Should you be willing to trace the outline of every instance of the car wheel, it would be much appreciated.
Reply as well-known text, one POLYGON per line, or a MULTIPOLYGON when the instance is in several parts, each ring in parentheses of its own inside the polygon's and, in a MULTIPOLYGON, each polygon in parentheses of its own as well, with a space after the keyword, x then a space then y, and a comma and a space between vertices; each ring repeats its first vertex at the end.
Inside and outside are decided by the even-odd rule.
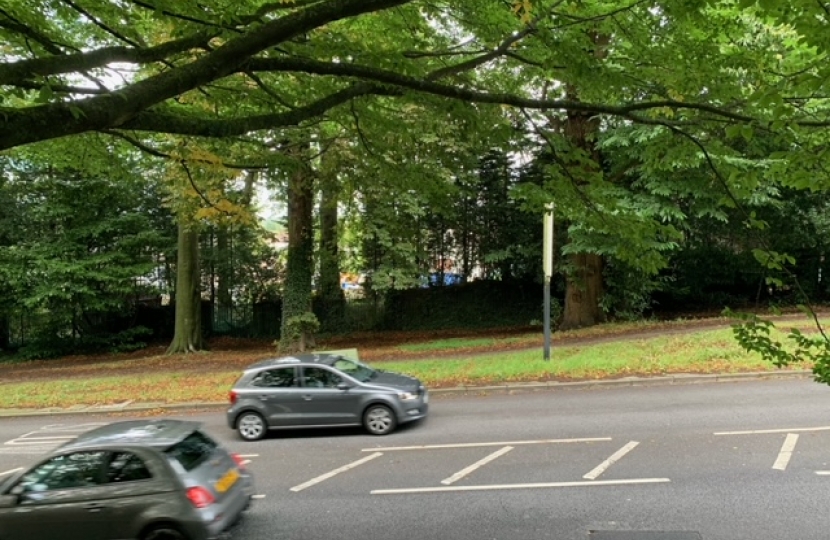
POLYGON ((141 540, 187 540, 187 537, 175 527, 171 525, 161 525, 152 527, 141 536, 141 540))
POLYGON ((364 425, 368 432, 374 435, 386 435, 395 429, 397 422, 393 412, 389 407, 382 405, 372 405, 364 412, 364 425))
POLYGON ((267 426, 263 416, 255 412, 245 412, 237 418, 237 430, 241 438, 247 441, 254 441, 262 439, 267 434, 267 426))

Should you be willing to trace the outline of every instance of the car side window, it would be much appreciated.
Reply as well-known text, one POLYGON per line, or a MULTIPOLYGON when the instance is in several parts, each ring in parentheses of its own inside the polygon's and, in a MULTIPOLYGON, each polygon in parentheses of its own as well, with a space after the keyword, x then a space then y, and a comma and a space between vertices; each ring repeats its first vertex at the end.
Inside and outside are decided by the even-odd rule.
POLYGON ((338 375, 327 369, 316 367, 305 367, 303 370, 303 378, 304 386, 315 388, 334 388, 344 380, 338 375))
POLYGON ((143 460, 134 454, 129 452, 116 452, 112 456, 106 468, 105 478, 108 483, 119 483, 146 480, 152 478, 152 474, 143 460))
POLYGON ((39 465, 24 475, 12 491, 21 493, 48 491, 95 486, 101 484, 101 474, 107 452, 99 451, 86 451, 57 456, 39 465))
POLYGON ((290 387, 297 386, 296 382, 295 367, 287 367, 263 371, 256 375, 250 384, 258 387, 290 387))

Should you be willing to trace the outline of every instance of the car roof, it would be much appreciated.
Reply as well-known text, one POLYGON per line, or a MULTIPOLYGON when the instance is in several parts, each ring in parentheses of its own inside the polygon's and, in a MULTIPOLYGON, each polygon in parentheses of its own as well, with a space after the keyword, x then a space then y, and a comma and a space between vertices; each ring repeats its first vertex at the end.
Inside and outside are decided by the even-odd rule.
POLYGON ((314 364, 333 365, 335 361, 346 358, 340 354, 324 353, 307 353, 305 354, 300 354, 273 358, 262 360, 250 365, 245 368, 246 372, 268 367, 272 367, 281 365, 300 364, 314 364))
POLYGON ((122 445, 137 445, 161 448, 167 448, 179 442, 201 427, 201 422, 167 419, 157 419, 155 420, 134 420, 117 422, 102 426, 82 434, 75 439, 63 445, 60 449, 64 450, 84 447, 122 445))

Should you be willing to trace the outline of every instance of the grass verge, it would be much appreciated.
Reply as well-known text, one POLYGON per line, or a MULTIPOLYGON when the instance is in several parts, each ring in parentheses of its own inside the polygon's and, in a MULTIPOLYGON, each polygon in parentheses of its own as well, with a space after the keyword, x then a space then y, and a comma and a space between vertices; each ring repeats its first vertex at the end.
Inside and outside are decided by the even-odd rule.
MULTIPOLYGON (((727 373, 776 370, 756 355, 747 353, 738 346, 729 329, 710 330, 692 329, 683 333, 655 334, 633 338, 569 345, 555 344, 550 363, 542 360, 541 348, 493 353, 477 353, 454 357, 432 357, 401 361, 370 361, 376 367, 410 374, 419 378, 432 388, 514 382, 591 380, 639 375, 659 375, 675 373, 727 373)), ((126 401, 171 403, 199 401, 223 401, 242 366, 256 358, 256 353, 232 355, 232 361, 212 364, 207 370, 198 355, 189 356, 186 361, 176 362, 164 356, 128 360, 120 367, 115 360, 83 368, 89 370, 67 377, 72 367, 55 364, 50 377, 35 380, 7 382, 0 386, 0 408, 35 408, 117 403, 126 401), (106 366, 108 376, 102 376, 92 368, 106 366)), ((457 346, 465 350, 476 345, 487 351, 492 345, 489 339, 443 340, 420 343, 413 351, 451 351, 457 346)))

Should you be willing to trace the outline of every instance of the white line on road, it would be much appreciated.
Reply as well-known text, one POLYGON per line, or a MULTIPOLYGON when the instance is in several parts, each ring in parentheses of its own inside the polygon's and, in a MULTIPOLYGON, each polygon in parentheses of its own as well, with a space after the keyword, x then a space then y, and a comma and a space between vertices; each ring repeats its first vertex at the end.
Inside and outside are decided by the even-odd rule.
POLYGON ((826 431, 830 430, 830 426, 823 426, 821 427, 795 428, 781 429, 750 430, 742 431, 716 432, 714 434, 715 436, 726 435, 737 435, 760 434, 790 433, 799 432, 803 432, 826 431))
POLYGON ((243 459, 245 460, 241 460, 240 465, 243 466, 247 465, 251 463, 251 460, 247 459, 243 459))
POLYGON ((640 443, 636 441, 630 441, 607 459, 602 462, 595 468, 583 476, 584 479, 595 480, 612 465, 636 447, 640 443))
POLYGON ((0 477, 15 473, 19 471, 23 470, 23 467, 19 467, 14 469, 13 469, 2 472, 0 472, 0 477))
POLYGON ((265 498, 267 496, 264 494, 256 494, 251 496, 252 499, 260 500, 265 498))
POLYGON ((776 459, 772 467, 773 469, 782 471, 785 470, 791 458, 799 437, 799 434, 789 433, 786 438, 776 459))
POLYGON ((360 465, 383 455, 380 451, 375 453, 361 459, 334 470, 320 476, 314 478, 302 484, 290 488, 290 491, 298 492, 321 482, 343 472, 347 471, 360 465))
POLYGON ((58 424, 47 425, 39 429, 39 431, 53 431, 60 432, 83 431, 87 431, 93 428, 108 425, 105 423, 99 423, 88 423, 68 425, 58 424))
POLYGON ((455 482, 471 473, 482 466, 494 460, 512 450, 513 446, 507 446, 493 453, 465 468, 461 470, 449 477, 441 481, 442 484, 449 485, 455 482))
POLYGON ((236 454, 241 458, 254 458, 259 457, 259 454, 236 454))
POLYGON ((514 484, 490 485, 433 487, 373 490, 369 494, 376 495, 405 494, 443 492, 477 491, 545 488, 570 487, 596 486, 629 485, 671 482, 669 478, 645 478, 641 479, 594 481, 561 482, 514 484))
POLYGON ((610 441, 610 437, 602 438, 586 438, 564 439, 529 440, 521 441, 490 442, 478 443, 468 443, 446 444, 412 446, 367 448, 361 450, 364 452, 379 452, 396 451, 419 450, 441 449, 462 448, 497 446, 511 446, 537 444, 570 443, 610 441))
POLYGON ((815 472, 817 475, 830 476, 830 471, 815 471, 815 472))
POLYGON ((0 448, 0 455, 18 455, 41 454, 54 450, 55 446, 36 446, 32 445, 28 446, 23 446, 0 448))

